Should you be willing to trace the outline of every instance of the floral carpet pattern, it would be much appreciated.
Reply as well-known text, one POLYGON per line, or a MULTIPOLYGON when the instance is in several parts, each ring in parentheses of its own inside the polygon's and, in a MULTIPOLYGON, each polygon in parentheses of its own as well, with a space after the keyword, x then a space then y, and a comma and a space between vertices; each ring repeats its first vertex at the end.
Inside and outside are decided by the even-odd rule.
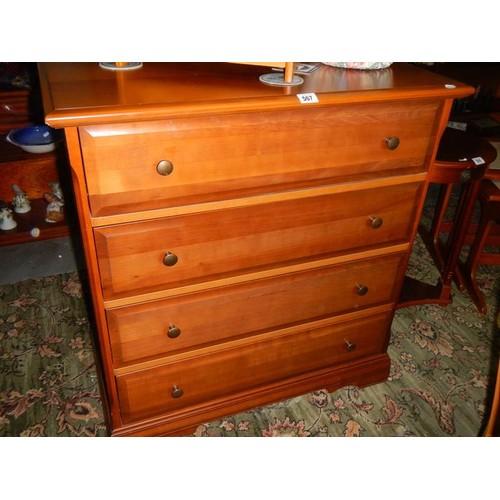
POLYGON ((83 297, 81 284, 76 273, 24 281, 17 284, 0 286, 0 436, 107 436, 97 381, 88 315, 83 297))
MULTIPOLYGON (((367 388, 347 387, 331 393, 320 390, 261 408, 255 409, 199 426, 193 436, 372 436, 480 436, 490 401, 498 354, 499 332, 495 330, 495 316, 500 295, 500 267, 479 267, 478 280, 490 306, 487 315, 480 315, 466 294, 455 289, 453 303, 448 306, 414 306, 398 310, 393 323, 390 347, 391 371, 388 381, 367 388)), ((107 436, 97 380, 91 340, 91 330, 81 283, 75 272, 0 287, 0 436, 107 436)), ((421 241, 417 238, 409 269, 411 275, 432 283, 436 282, 437 274, 421 241)))

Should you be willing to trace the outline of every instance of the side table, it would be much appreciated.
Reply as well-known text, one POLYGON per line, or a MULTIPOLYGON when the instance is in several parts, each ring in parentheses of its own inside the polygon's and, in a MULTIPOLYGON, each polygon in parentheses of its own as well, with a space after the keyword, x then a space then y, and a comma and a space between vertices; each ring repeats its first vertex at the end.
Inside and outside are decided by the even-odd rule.
POLYGON ((430 170, 429 182, 441 185, 431 226, 428 231, 421 223, 419 233, 440 272, 440 279, 436 285, 430 285, 406 276, 398 307, 404 307, 410 305, 435 303, 443 306, 451 303, 451 289, 454 278, 462 291, 466 288, 458 264, 471 218, 477 199, 480 183, 490 165, 496 158, 497 151, 490 143, 471 132, 447 128, 443 134, 435 160, 430 170), (445 215, 448 209, 453 189, 457 185, 461 186, 453 218, 445 230, 445 215), (440 236, 444 232, 448 232, 448 238, 442 243, 440 236))

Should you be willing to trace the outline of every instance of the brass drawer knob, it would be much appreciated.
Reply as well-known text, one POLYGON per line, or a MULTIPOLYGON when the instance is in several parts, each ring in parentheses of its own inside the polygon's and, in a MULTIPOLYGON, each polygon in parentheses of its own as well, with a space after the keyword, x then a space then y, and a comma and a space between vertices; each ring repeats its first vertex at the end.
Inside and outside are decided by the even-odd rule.
POLYGON ((358 296, 362 296, 366 295, 368 291, 368 287, 365 286, 360 284, 357 284, 356 287, 358 296))
POLYGON ((172 388, 171 393, 171 397, 175 399, 177 399, 183 396, 184 392, 183 390, 176 385, 175 384, 172 388))
POLYGON ((400 143, 400 141, 398 137, 386 137, 385 140, 387 147, 389 150, 393 150, 397 149, 400 143))
POLYGON ((179 328, 172 324, 173 325, 170 325, 168 329, 167 336, 170 338, 176 338, 180 336, 181 332, 181 331, 179 328))
POLYGON ((370 216, 372 217, 369 217, 370 222, 373 229, 377 229, 381 227, 383 223, 383 219, 380 217, 376 217, 370 216))
POLYGON ((170 267, 175 265, 178 261, 178 257, 174 254, 170 252, 167 252, 164 256, 163 260, 163 264, 166 266, 170 267))
POLYGON ((345 347, 346 351, 351 352, 355 350, 357 346, 356 345, 355 343, 351 343, 349 340, 345 339, 345 347))
POLYGON ((170 161, 166 160, 161 160, 157 165, 156 169, 157 173, 163 176, 166 176, 171 174, 173 170, 173 165, 170 161))

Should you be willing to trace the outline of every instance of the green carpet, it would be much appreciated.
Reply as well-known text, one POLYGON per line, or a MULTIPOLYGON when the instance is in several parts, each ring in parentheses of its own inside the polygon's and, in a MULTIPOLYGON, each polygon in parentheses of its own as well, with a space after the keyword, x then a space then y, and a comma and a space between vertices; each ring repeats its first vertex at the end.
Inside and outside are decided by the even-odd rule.
POLYGON ((88 315, 83 297, 81 284, 76 273, 70 273, 40 279, 23 281, 14 285, 0 286, 0 436, 105 436, 106 432, 97 382, 88 315))
MULTIPOLYGON (((481 267, 479 271, 479 282, 490 306, 487 316, 480 316, 466 294, 455 289, 453 304, 449 306, 413 306, 398 311, 392 326, 392 338, 389 349, 391 372, 387 382, 363 389, 347 387, 332 393, 322 390, 198 426, 196 436, 477 436, 481 434, 490 400, 498 353, 498 335, 493 324, 500 294, 500 267, 481 267)), ((81 284, 75 272, 0 287, 0 436, 106 436, 91 342, 91 331, 81 284)), ((433 283, 438 275, 418 237, 409 268, 409 274, 433 283)))

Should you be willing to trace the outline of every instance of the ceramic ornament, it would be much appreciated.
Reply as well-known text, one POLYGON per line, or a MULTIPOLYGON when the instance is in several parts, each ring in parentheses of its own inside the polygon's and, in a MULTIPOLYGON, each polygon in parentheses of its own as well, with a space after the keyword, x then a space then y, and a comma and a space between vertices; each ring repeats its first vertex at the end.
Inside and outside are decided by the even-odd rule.
POLYGON ((58 197, 51 193, 45 193, 44 196, 45 199, 48 203, 46 210, 46 216, 45 221, 49 223, 54 223, 62 221, 64 219, 63 208, 64 204, 58 197))
POLYGON ((12 201, 13 206, 16 213, 28 213, 31 209, 31 205, 29 200, 25 192, 20 188, 18 184, 13 184, 12 187, 14 194, 14 198, 12 201))
POLYGON ((13 229, 17 227, 17 223, 14 219, 11 211, 3 201, 1 201, 0 206, 0 230, 9 230, 13 229))

